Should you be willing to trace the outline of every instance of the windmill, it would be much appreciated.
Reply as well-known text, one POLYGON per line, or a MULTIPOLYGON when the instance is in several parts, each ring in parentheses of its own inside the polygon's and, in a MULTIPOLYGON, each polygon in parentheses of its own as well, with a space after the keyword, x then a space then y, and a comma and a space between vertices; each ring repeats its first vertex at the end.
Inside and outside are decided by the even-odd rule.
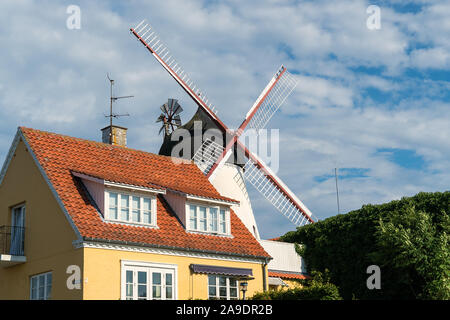
MULTIPOLYGON (((221 174, 234 149, 244 154, 248 160, 240 171, 236 169, 234 177, 235 185, 239 185, 242 191, 239 201, 247 197, 245 185, 239 175, 252 185, 279 211, 293 223, 297 226, 313 223, 312 214, 309 210, 298 198, 257 155, 253 154, 239 139, 246 128, 251 128, 257 131, 263 129, 296 86, 296 81, 284 66, 280 67, 248 112, 238 130, 231 130, 221 121, 214 106, 173 57, 151 25, 144 20, 135 27, 129 30, 144 46, 194 101, 202 112, 225 134, 232 137, 222 146, 207 139, 194 155, 193 160, 218 190, 220 193, 224 185, 231 183, 222 179, 230 176, 229 173, 221 174)), ((250 231, 259 238, 251 206, 249 210, 234 210, 250 231)))
POLYGON ((181 118, 179 114, 183 111, 182 107, 178 103, 177 99, 168 99, 168 102, 162 105, 160 108, 162 112, 158 118, 157 118, 156 122, 162 122, 162 125, 159 131, 159 135, 164 129, 165 137, 170 135, 170 133, 174 131, 176 126, 177 127, 181 126, 181 118))

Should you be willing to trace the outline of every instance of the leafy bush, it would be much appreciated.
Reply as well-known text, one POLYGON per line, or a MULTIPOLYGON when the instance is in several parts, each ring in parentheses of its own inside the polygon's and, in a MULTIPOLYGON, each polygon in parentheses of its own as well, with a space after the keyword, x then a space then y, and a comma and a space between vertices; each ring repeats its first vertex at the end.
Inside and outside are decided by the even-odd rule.
POLYGON ((257 293, 250 299, 255 300, 341 300, 338 289, 335 285, 331 283, 319 272, 314 272, 311 280, 302 280, 303 287, 295 288, 292 289, 275 291, 271 290, 264 292, 257 293))
POLYGON ((282 241, 304 244, 300 249, 309 270, 323 271, 329 268, 331 281, 339 287, 340 293, 344 299, 450 299, 450 250, 449 245, 450 225, 449 221, 450 207, 450 192, 438 193, 420 193, 415 196, 379 205, 365 205, 361 209, 332 217, 314 224, 302 227, 281 237, 282 241), (381 290, 369 290, 365 284, 369 275, 365 272, 370 265, 378 265, 381 269, 381 290))

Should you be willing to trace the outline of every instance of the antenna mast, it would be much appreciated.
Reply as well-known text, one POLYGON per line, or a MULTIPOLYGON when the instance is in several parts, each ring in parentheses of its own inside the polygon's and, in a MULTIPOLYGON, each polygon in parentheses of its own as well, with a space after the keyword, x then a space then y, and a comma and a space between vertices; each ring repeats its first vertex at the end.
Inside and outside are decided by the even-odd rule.
POLYGON ((109 115, 105 115, 105 117, 110 118, 110 128, 109 139, 109 143, 112 144, 112 134, 113 118, 116 118, 125 116, 129 116, 129 114, 128 113, 124 114, 117 114, 113 113, 113 102, 117 101, 119 99, 131 98, 134 97, 133 95, 117 97, 113 96, 113 90, 114 80, 109 77, 109 74, 107 74, 107 77, 110 82, 110 113, 109 115))

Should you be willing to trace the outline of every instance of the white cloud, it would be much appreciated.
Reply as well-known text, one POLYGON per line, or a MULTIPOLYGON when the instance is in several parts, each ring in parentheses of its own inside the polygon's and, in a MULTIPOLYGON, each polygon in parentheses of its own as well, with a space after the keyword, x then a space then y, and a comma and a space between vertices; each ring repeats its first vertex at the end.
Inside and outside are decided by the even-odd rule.
POLYGON ((438 69, 442 68, 447 69, 450 67, 450 55, 449 51, 445 50, 442 48, 431 48, 427 49, 422 49, 414 50, 411 55, 412 64, 417 67, 423 69, 431 68, 438 69))

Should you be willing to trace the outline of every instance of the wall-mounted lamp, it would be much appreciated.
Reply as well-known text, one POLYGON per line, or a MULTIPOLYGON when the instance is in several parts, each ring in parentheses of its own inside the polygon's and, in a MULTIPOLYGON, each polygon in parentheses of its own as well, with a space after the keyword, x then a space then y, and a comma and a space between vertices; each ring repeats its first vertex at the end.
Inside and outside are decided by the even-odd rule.
POLYGON ((243 300, 245 300, 245 294, 247 290, 248 284, 248 282, 246 281, 241 281, 240 284, 240 289, 242 292, 243 300))

